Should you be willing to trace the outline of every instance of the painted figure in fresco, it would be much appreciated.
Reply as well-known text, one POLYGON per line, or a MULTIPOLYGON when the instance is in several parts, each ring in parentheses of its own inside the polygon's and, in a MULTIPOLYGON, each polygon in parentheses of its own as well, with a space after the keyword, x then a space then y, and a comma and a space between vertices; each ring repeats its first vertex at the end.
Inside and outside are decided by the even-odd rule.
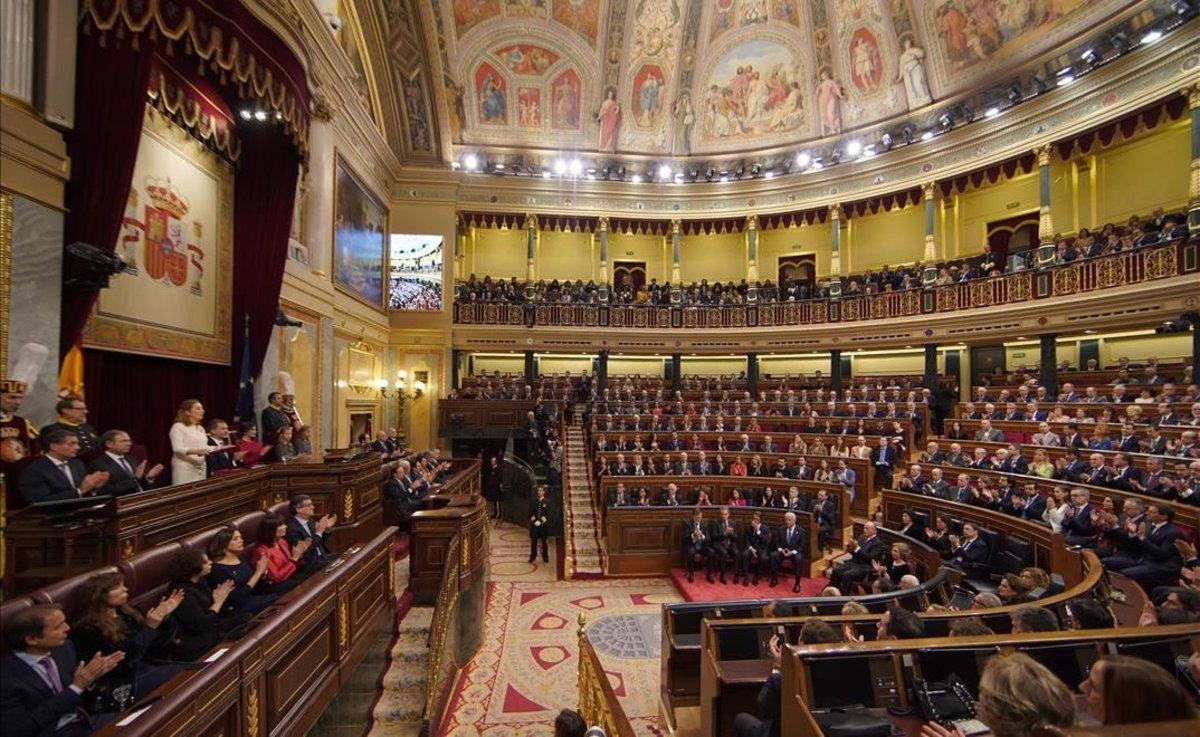
POLYGON ((880 57, 878 47, 866 34, 856 34, 852 43, 851 52, 851 60, 855 85, 865 93, 870 93, 878 89, 880 74, 880 57))
POLYGON ((932 97, 930 93, 923 63, 925 53, 922 48, 914 44, 912 38, 906 36, 903 40, 903 50, 899 57, 899 72, 896 81, 901 82, 905 90, 909 110, 913 110, 932 103, 932 97))
POLYGON ((598 149, 602 151, 614 151, 617 143, 617 137, 621 114, 620 104, 616 100, 616 90, 609 88, 596 116, 596 120, 599 125, 598 149))
POLYGON ((481 97, 483 120, 487 122, 504 122, 506 118, 506 102, 503 90, 498 86, 494 77, 490 73, 485 77, 481 97))
POLYGON ((557 127, 575 129, 579 128, 579 98, 575 87, 568 81, 564 81, 554 90, 554 122, 557 127))
POLYGON ((688 95, 683 95, 672 105, 672 113, 675 123, 673 143, 673 153, 677 155, 687 155, 691 153, 690 143, 691 135, 695 120, 694 110, 688 95))
POLYGON ((447 79, 445 85, 451 137, 453 142, 458 143, 462 142, 463 125, 466 120, 463 89, 451 79, 447 79))
POLYGON ((840 101, 846 98, 840 84, 833 80, 828 69, 822 69, 816 91, 818 103, 818 109, 821 123, 822 135, 834 135, 841 133, 840 101))
POLYGON ((639 91, 639 105, 641 113, 639 123, 643 126, 651 126, 654 121, 661 106, 660 96, 661 92, 661 84, 654 72, 650 72, 642 82, 639 91))

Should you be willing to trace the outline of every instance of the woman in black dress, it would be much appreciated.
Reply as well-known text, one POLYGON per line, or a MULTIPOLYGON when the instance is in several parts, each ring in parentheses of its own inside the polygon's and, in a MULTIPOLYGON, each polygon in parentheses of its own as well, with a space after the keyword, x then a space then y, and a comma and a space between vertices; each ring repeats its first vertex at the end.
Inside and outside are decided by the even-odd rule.
POLYGON ((121 711, 145 696, 186 666, 179 663, 165 663, 160 660, 168 651, 175 628, 170 616, 184 599, 183 591, 175 589, 144 615, 128 604, 129 593, 122 576, 117 573, 95 575, 84 583, 80 592, 80 604, 72 619, 70 637, 80 662, 88 662, 97 654, 107 655, 121 650, 126 655, 120 663, 84 693, 88 713, 97 714, 121 711))
POLYGON ((195 660, 224 639, 232 639, 236 633, 250 618, 245 612, 222 614, 222 610, 234 587, 234 581, 228 580, 212 589, 206 579, 212 568, 208 556, 201 551, 184 548, 176 553, 168 567, 173 589, 182 590, 184 597, 170 617, 177 627, 170 643, 171 659, 187 661, 195 660))
POLYGON ((241 558, 245 550, 245 544, 240 531, 232 527, 224 527, 218 531, 208 548, 208 556, 212 563, 211 570, 207 577, 209 585, 215 588, 228 581, 232 581, 234 586, 223 607, 223 613, 243 612, 252 616, 275 601, 282 592, 290 587, 281 584, 278 591, 268 583, 266 576, 268 561, 260 557, 254 566, 241 558))

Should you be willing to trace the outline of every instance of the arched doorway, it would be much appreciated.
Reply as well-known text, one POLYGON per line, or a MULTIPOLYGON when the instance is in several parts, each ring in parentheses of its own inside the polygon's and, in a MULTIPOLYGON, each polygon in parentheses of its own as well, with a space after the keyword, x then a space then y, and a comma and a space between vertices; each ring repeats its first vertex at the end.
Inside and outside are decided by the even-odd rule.
POLYGON ((998 264, 1008 264, 1011 258, 1034 249, 1038 246, 1038 236, 1039 216, 1037 210, 1002 220, 990 222, 987 226, 987 242, 998 264))
POLYGON ((799 285, 815 286, 816 279, 815 254, 797 254, 795 255, 783 256, 779 258, 777 272, 777 283, 782 285, 791 280, 799 285))
POLYGON ((613 284, 619 290, 628 284, 634 293, 643 289, 646 283, 646 262, 615 261, 613 267, 613 284))

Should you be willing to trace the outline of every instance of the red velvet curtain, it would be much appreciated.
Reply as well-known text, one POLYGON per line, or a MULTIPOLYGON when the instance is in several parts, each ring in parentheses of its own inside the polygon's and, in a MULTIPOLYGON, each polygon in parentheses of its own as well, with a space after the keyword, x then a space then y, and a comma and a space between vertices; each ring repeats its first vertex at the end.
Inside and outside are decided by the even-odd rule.
MULTIPOLYGON (((67 137, 68 153, 71 159, 71 178, 67 187, 66 243, 84 242, 109 251, 113 250, 120 228, 133 171, 140 137, 153 55, 130 48, 129 43, 100 45, 95 36, 80 34, 77 55, 75 106, 75 128, 67 137)), ((60 331, 60 354, 65 355, 78 340, 98 292, 63 289, 60 331)), ((85 276, 67 259, 64 278, 85 276)))

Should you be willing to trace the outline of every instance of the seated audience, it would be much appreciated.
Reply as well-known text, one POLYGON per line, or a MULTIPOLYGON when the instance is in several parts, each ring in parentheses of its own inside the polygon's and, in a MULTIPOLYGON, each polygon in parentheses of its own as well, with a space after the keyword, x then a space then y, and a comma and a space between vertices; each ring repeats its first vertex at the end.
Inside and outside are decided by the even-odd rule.
POLYGON ((178 551, 169 563, 168 569, 172 590, 181 589, 184 596, 171 616, 176 629, 169 649, 171 660, 187 661, 196 660, 224 639, 231 639, 249 619, 249 612, 239 611, 223 614, 226 601, 234 589, 235 581, 227 579, 217 587, 211 589, 206 580, 213 567, 207 555, 200 551, 185 548, 178 551))
POLYGON ((312 544, 312 537, 299 540, 294 547, 289 544, 287 538, 287 524, 283 517, 269 512, 260 522, 256 537, 256 544, 251 554, 251 563, 257 569, 260 560, 267 559, 265 579, 275 591, 281 592, 288 582, 299 583, 304 577, 298 569, 305 553, 312 544))
MULTIPOLYGON (((976 704, 977 718, 997 737, 1029 737, 1038 729, 1048 727, 1073 727, 1076 720, 1076 705, 1075 698, 1069 687, 1051 671, 1024 653, 1012 652, 995 655, 988 660, 981 673, 976 704)), ((920 737, 956 737, 963 733, 930 721, 921 728, 920 737)))
POLYGON ((290 515, 286 522, 287 526, 287 542, 294 550, 302 540, 311 540, 301 559, 300 570, 306 575, 324 566, 333 557, 324 543, 337 519, 337 515, 327 514, 315 519, 315 505, 309 495, 295 495, 289 503, 290 515))
POLYGON ((877 626, 877 640, 898 640, 919 639, 926 636, 924 624, 914 612, 894 604, 888 607, 880 619, 877 626))
POLYGON ((207 577, 208 585, 214 589, 227 581, 232 581, 234 586, 222 610, 223 615, 241 612, 253 615, 275 601, 279 596, 264 579, 269 561, 264 557, 260 558, 252 565, 241 557, 245 550, 245 543, 240 531, 232 527, 223 527, 216 534, 208 548, 208 556, 211 561, 211 570, 207 577))
POLYGON ((1059 631, 1060 627, 1057 617, 1050 610, 1040 606, 1026 605, 1019 607, 1010 614, 1013 634, 1035 632, 1050 632, 1059 631))

